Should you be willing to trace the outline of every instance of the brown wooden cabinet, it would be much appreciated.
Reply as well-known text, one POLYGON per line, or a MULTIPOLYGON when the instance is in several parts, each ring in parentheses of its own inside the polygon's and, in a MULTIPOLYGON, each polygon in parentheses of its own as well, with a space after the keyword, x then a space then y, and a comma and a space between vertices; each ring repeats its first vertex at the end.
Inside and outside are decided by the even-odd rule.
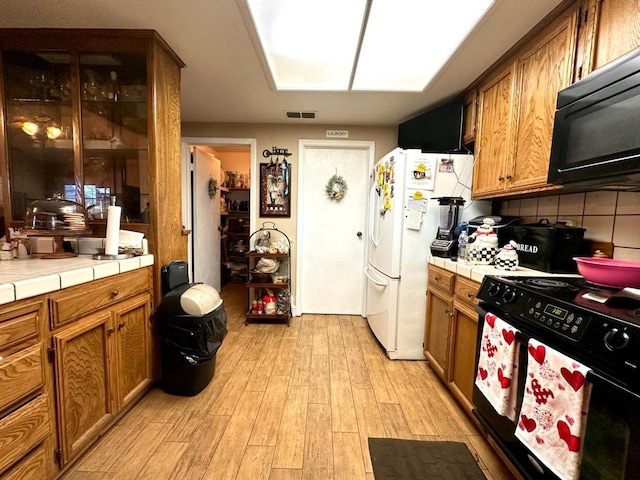
POLYGON ((158 34, 153 30, 0 29, 0 83, 2 130, 0 137, 0 168, 4 207, 2 217, 5 226, 23 227, 26 207, 32 200, 45 198, 58 191, 66 199, 79 202, 88 209, 89 225, 94 236, 105 236, 106 218, 100 208, 88 208, 113 195, 123 210, 122 220, 128 229, 143 232, 149 241, 149 252, 155 255, 154 280, 160 285, 160 267, 170 261, 187 258, 187 241, 181 216, 180 113, 180 69, 185 65, 158 34), (120 90, 114 97, 109 88, 114 73, 120 90))
POLYGON ((473 196, 479 198, 497 196, 504 193, 506 189, 507 171, 511 158, 511 142, 513 123, 512 118, 513 114, 515 65, 511 63, 496 73, 479 87, 478 124, 475 146, 476 163, 474 168, 473 189, 473 196))
POLYGON ((427 302, 425 324, 424 354, 433 369, 443 381, 448 382, 448 342, 453 313, 453 282, 455 274, 429 264, 428 274, 427 302))
POLYGON ((113 419, 116 412, 113 397, 112 387, 113 383, 110 362, 110 347, 109 332, 111 321, 111 313, 107 310, 89 316, 51 336, 55 353, 55 381, 60 460, 60 466, 64 467, 70 460, 81 453, 107 426, 113 419))
POLYGON ((464 100, 462 135, 462 140, 464 145, 469 145, 475 142, 477 105, 478 101, 478 94, 476 90, 472 90, 465 95, 464 100))
POLYGON ((424 353, 432 368, 445 383, 463 407, 470 413, 472 409, 472 392, 475 375, 475 365, 478 316, 474 309, 475 295, 479 287, 478 283, 433 265, 429 265, 424 353))
POLYGON ((556 105, 558 91, 572 83, 573 65, 575 47, 577 11, 573 10, 558 19, 541 32, 533 43, 519 54, 516 64, 516 90, 514 109, 513 151, 510 168, 507 172, 507 188, 511 191, 530 191, 535 188, 547 186, 547 178, 556 105))
POLYGON ((598 69, 640 46, 640 3, 636 0, 590 0, 584 10, 593 16, 593 24, 594 37, 592 43, 594 47, 592 70, 598 69))
POLYGON ((47 392, 47 384, 45 372, 44 337, 44 329, 46 317, 45 298, 40 296, 3 305, 0 310, 0 478, 47 478, 52 460, 51 452, 48 448, 52 430, 50 398, 47 392), (34 471, 33 464, 34 460, 26 458, 29 451, 38 451, 38 468, 34 471))
POLYGON ((472 393, 475 376, 475 366, 478 323, 478 314, 474 309, 475 297, 479 287, 478 283, 466 278, 456 275, 454 288, 453 315, 449 346, 450 350, 449 356, 450 362, 449 388, 456 397, 470 413, 472 409, 472 393))
POLYGON ((107 278, 51 294, 49 301, 53 319, 58 315, 66 300, 81 294, 88 298, 98 298, 107 286, 111 293, 111 301, 105 301, 100 309, 71 316, 72 321, 55 323, 64 325, 51 333, 51 341, 53 350, 60 466, 63 467, 85 450, 114 420, 122 412, 145 392, 152 382, 152 362, 150 315, 151 309, 150 267, 107 278), (132 285, 139 285, 139 289, 133 292, 128 288, 132 285), (143 278, 148 279, 144 285, 138 282, 143 278))
POLYGON ((577 10, 570 9, 545 28, 500 69, 479 87, 478 133, 475 146, 476 162, 473 191, 475 198, 495 197, 509 194, 531 192, 554 188, 546 184, 557 93, 572 82, 577 30, 577 10))

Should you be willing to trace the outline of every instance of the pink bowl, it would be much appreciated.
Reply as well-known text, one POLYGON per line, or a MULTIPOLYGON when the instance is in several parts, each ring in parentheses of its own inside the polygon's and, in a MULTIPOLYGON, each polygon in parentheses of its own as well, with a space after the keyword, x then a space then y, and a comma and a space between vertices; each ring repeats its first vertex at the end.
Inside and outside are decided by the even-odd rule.
POLYGON ((640 262, 636 262, 604 258, 580 257, 575 257, 579 273, 589 282, 603 286, 624 288, 629 287, 640 288, 640 262))

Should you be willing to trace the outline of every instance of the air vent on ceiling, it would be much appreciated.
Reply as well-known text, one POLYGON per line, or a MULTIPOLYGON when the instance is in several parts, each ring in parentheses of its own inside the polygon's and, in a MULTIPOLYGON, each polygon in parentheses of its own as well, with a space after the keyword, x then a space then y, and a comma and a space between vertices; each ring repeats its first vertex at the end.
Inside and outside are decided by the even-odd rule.
POLYGON ((298 119, 315 119, 317 115, 317 111, 284 111, 285 115, 287 118, 298 119))

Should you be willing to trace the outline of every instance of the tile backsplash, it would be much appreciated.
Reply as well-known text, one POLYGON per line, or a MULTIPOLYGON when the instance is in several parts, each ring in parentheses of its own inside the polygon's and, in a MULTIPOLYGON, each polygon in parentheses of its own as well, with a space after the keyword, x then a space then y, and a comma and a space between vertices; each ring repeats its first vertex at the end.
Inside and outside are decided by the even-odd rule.
POLYGON ((512 200, 504 200, 497 203, 499 214, 518 216, 522 218, 524 223, 533 223, 546 218, 550 222, 565 221, 570 225, 585 228, 585 239, 600 242, 609 242, 613 244, 613 257, 617 259, 640 261, 640 192, 593 191, 588 192, 536 197, 512 200))

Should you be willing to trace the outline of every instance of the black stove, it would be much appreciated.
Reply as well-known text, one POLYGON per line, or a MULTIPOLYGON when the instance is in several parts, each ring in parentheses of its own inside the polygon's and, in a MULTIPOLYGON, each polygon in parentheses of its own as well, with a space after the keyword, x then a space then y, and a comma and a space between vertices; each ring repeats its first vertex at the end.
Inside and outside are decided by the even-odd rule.
POLYGON ((597 370, 606 376, 624 384, 640 393, 640 298, 629 292, 590 284, 581 277, 532 277, 486 276, 478 293, 482 308, 491 311, 523 332, 526 336, 533 336, 597 370))

